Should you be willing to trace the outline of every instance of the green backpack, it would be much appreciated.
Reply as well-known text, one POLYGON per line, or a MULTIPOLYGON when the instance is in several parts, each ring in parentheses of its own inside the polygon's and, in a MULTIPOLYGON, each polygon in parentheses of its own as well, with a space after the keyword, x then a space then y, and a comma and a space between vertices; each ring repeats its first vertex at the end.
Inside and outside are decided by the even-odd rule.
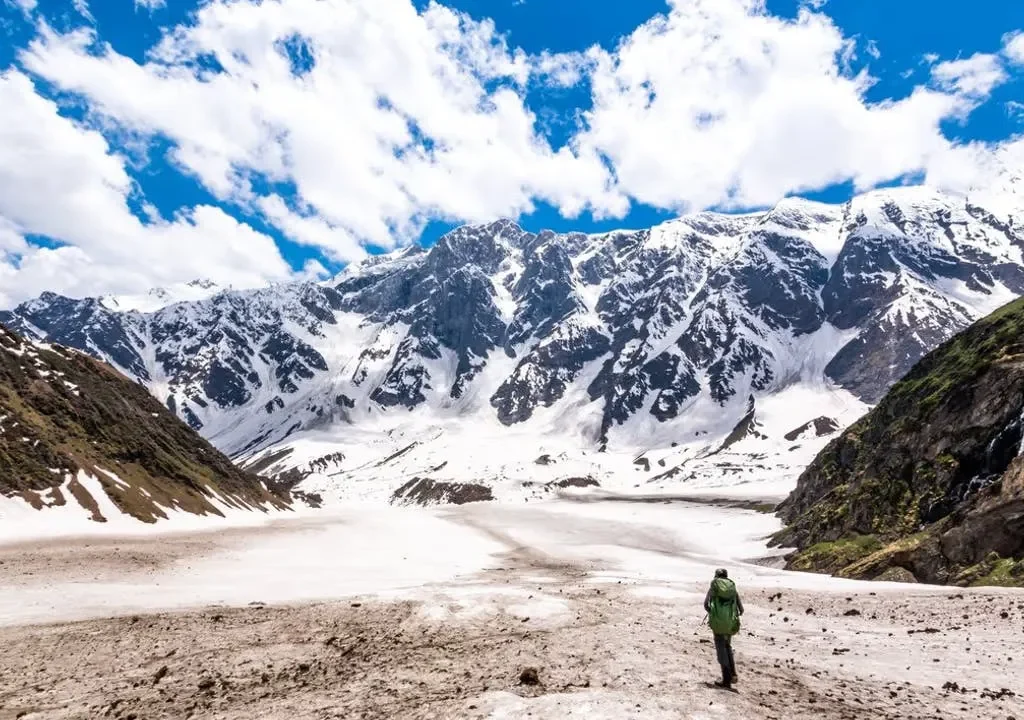
POLYGON ((711 598, 708 624, 715 635, 736 635, 740 628, 740 620, 736 601, 737 595, 735 584, 729 578, 716 578, 711 585, 711 598))

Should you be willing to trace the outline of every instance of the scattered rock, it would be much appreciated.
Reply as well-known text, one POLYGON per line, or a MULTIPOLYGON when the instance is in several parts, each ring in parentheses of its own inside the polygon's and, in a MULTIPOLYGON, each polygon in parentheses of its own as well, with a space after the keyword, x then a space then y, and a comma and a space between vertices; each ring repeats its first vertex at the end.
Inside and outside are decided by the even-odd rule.
POLYGON ((785 434, 784 437, 787 441, 794 441, 813 427, 815 436, 820 437, 832 434, 840 429, 840 425, 833 419, 829 417, 822 416, 806 423, 785 434))
POLYGON ((915 584, 919 582, 911 571, 899 566, 893 566, 888 568, 874 579, 883 582, 895 582, 909 584, 915 584))
POLYGON ((521 672, 519 678, 520 685, 534 686, 539 685, 540 682, 538 669, 533 667, 526 667, 521 672))
POLYGON ((1016 697, 1016 693, 1011 690, 1004 688, 997 691, 985 688, 981 693, 980 698, 992 700, 999 700, 1016 697))
POLYGON ((460 505, 468 503, 494 501, 492 490, 488 487, 479 484, 446 482, 425 478, 416 477, 406 483, 395 491, 391 498, 391 505, 418 505, 425 506, 432 505, 451 504, 460 505))
POLYGON ((164 665, 155 673, 152 680, 152 684, 155 685, 157 684, 168 674, 169 670, 168 666, 164 665))
POLYGON ((851 609, 844 612, 844 616, 850 617, 861 616, 862 613, 856 609, 851 609))
POLYGON ((592 477, 570 477, 546 483, 545 487, 550 488, 559 488, 564 489, 573 487, 577 488, 594 487, 599 487, 599 482, 592 477))

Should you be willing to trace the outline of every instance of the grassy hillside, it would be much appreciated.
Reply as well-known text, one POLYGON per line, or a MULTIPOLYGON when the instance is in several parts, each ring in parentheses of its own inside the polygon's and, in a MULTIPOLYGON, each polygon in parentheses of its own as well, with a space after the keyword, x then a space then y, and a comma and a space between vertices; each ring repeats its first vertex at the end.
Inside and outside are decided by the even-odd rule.
POLYGON ((141 520, 152 522, 167 515, 162 508, 173 507, 197 514, 220 513, 210 501, 211 490, 238 507, 286 507, 286 498, 267 491, 256 476, 239 470, 223 455, 155 400, 142 386, 133 383, 109 367, 78 352, 58 347, 45 348, 30 343, 0 324, 0 469, 0 493, 9 496, 18 494, 37 507, 76 501, 93 511, 95 520, 102 520, 90 496, 77 481, 65 482, 82 470, 97 477, 118 507, 141 520), (106 473, 114 473, 123 482, 117 482, 106 473))
POLYGON ((849 577, 963 584, 988 583, 1024 586, 1024 460, 1020 457, 1024 404, 1024 300, 1018 300, 982 320, 921 360, 883 399, 877 407, 830 444, 799 478, 797 488, 779 509, 788 526, 775 540, 800 549, 789 561, 791 568, 835 573, 849 577))

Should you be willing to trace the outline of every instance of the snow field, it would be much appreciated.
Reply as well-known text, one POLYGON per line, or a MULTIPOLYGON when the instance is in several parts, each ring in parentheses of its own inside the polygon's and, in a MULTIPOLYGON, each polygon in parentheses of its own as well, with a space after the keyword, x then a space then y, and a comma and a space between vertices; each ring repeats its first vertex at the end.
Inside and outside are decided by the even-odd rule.
MULTIPOLYGON (((532 618, 556 620, 570 610, 554 589, 564 580, 557 567, 579 568, 596 585, 629 581, 638 596, 693 601, 695 583, 704 583, 718 566, 727 566, 742 588, 775 587, 839 592, 867 584, 774 569, 751 562, 767 555, 763 539, 779 526, 773 517, 751 511, 723 509, 685 503, 576 502, 563 500, 539 504, 479 504, 447 509, 399 508, 353 503, 311 516, 299 516, 228 533, 94 538, 110 562, 126 563, 115 575, 94 571, 87 561, 66 572, 0 581, 0 624, 47 622, 214 605, 244 606, 254 602, 289 604, 366 596, 423 600, 426 615, 457 620, 501 611, 532 618), (157 567, 132 565, 129 554, 164 553, 166 562, 157 567), (510 586, 501 570, 525 564, 539 565, 530 577, 518 576, 510 586), (196 555, 197 541, 210 545, 196 555)), ((81 540, 62 546, 71 553, 81 550, 81 540)), ((22 549, 0 547, 14 559, 22 549)), ((870 584, 872 591, 886 591, 885 584, 870 584)), ((895 591, 908 592, 907 586, 891 586, 895 591)))

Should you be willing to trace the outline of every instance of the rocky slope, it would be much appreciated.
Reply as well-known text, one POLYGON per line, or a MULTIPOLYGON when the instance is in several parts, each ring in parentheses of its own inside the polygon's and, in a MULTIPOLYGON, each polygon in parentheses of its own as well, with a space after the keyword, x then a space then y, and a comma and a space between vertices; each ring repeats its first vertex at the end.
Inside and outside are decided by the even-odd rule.
MULTIPOLYGON (((0 319, 32 337, 80 348, 144 384, 160 401, 226 453, 242 461, 293 448, 274 469, 318 475, 327 483, 362 472, 410 446, 453 428, 523 440, 516 460, 529 463, 539 455, 537 438, 565 438, 567 447, 632 453, 697 443, 713 451, 749 415, 746 437, 769 440, 787 452, 785 435, 819 418, 815 428, 832 428, 842 410, 876 402, 926 351, 1024 291, 1024 231, 1019 220, 1023 203, 947 195, 917 186, 871 192, 836 207, 789 198, 767 212, 742 215, 698 213, 645 230, 597 235, 530 233, 507 221, 455 230, 428 250, 413 248, 358 264, 325 283, 305 283, 244 292, 220 291, 206 298, 154 308, 154 300, 70 299, 48 293, 0 315, 0 319), (807 388, 802 406, 769 421, 771 399, 795 387, 807 388), (365 433, 396 440, 374 457, 365 456, 365 433), (315 452, 298 446, 315 437, 315 452)), ((423 458, 396 479, 394 467, 382 467, 397 488, 415 476, 443 482, 500 477, 506 465, 476 466, 467 478, 451 474, 456 461, 473 456, 473 439, 456 442, 456 456, 423 458)), ((684 460, 662 457, 670 471, 684 460)))
POLYGON ((779 509, 789 527, 776 540, 795 545, 801 550, 789 559, 791 568, 833 572, 847 577, 964 584, 974 583, 1024 585, 1024 457, 1021 452, 1024 432, 1024 300, 1016 301, 995 312, 924 358, 873 410, 826 447, 799 479, 797 488, 779 509))
POLYGON ((2 527, 14 499, 37 509, 80 506, 96 521, 106 522, 110 506, 141 521, 154 522, 174 512, 221 515, 224 508, 266 509, 287 507, 285 496, 269 492, 256 476, 245 473, 152 397, 146 389, 92 358, 71 349, 33 344, 0 325, 0 469, 0 523, 2 527))

